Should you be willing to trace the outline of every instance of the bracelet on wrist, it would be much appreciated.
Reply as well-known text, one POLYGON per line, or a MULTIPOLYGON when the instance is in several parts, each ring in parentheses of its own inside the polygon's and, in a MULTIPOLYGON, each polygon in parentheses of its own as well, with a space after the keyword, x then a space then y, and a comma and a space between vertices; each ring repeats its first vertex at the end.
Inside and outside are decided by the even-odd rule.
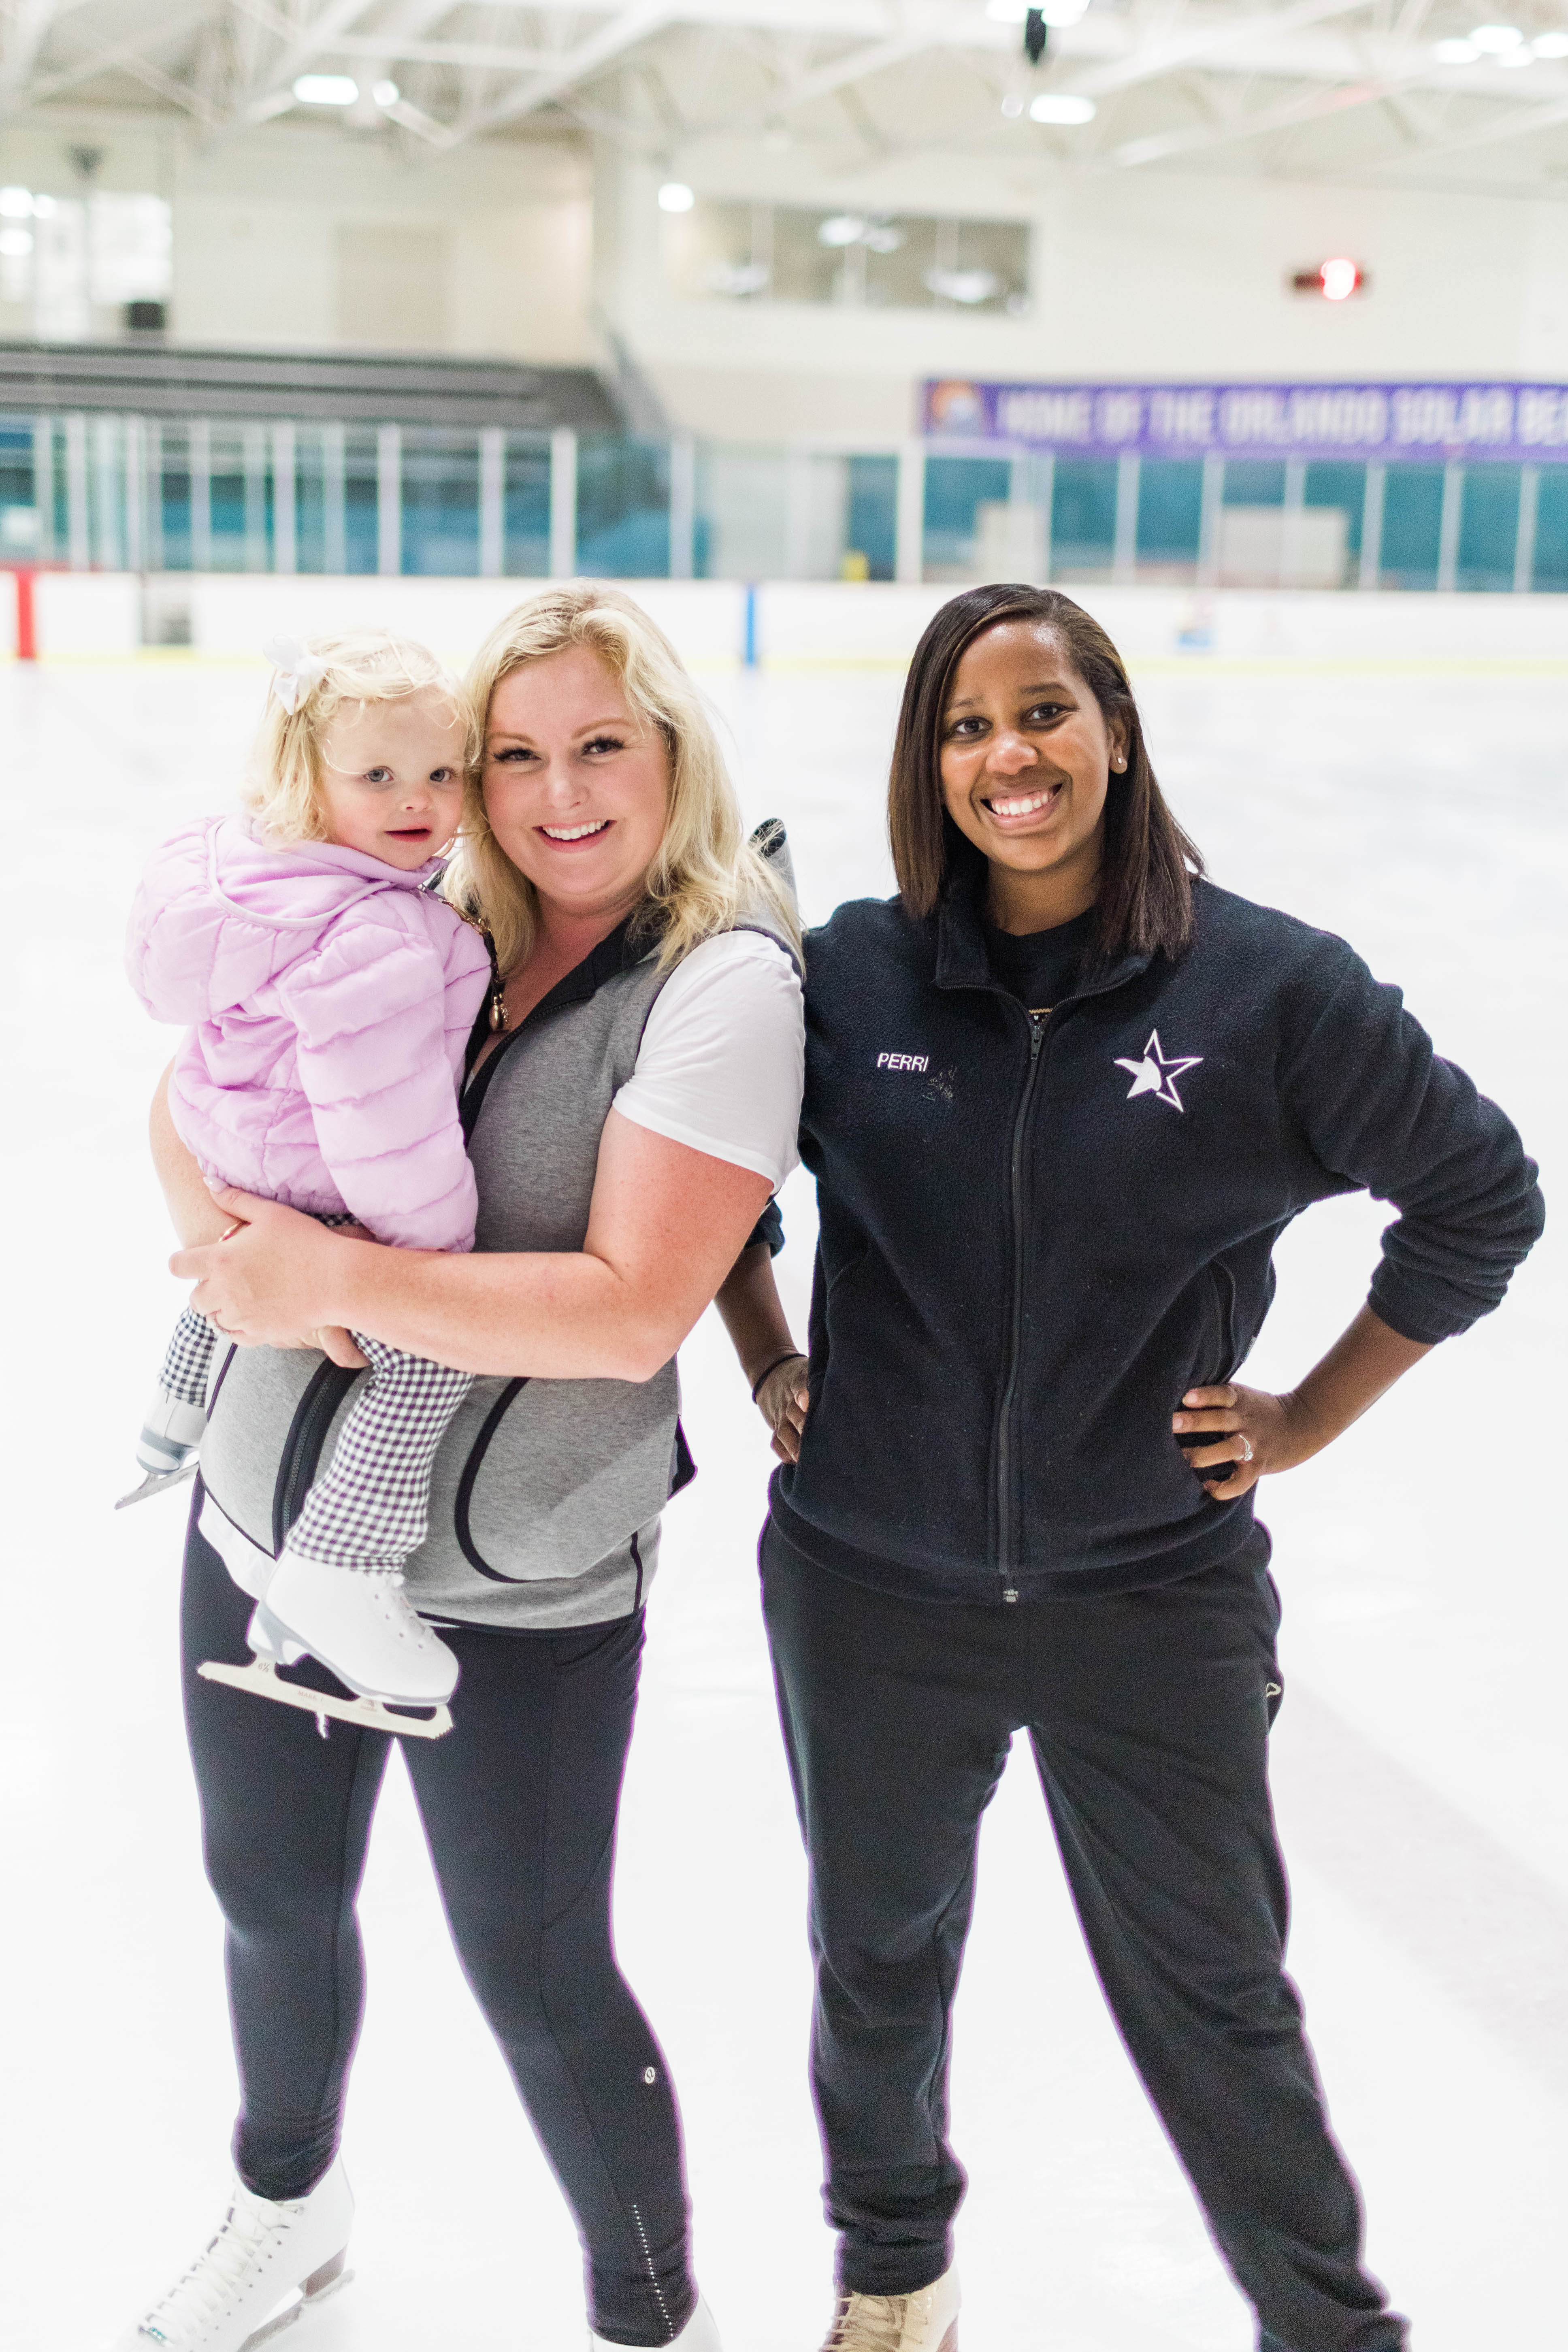
POLYGON ((795 1360, 805 1360, 798 1350, 792 1348, 773 1360, 758 1376, 751 1390, 752 1402, 756 1402, 762 1386, 781 1365, 795 1360))

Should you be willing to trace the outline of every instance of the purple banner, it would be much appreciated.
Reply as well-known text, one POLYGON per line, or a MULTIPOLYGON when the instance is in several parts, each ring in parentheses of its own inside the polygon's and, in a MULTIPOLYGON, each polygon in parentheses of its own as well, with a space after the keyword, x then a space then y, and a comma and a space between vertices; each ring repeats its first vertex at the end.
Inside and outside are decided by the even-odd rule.
POLYGON ((923 429, 941 441, 1031 446, 1065 456, 1343 459, 1568 461, 1568 386, 1517 383, 1075 384, 988 383, 946 378, 926 383, 923 429))

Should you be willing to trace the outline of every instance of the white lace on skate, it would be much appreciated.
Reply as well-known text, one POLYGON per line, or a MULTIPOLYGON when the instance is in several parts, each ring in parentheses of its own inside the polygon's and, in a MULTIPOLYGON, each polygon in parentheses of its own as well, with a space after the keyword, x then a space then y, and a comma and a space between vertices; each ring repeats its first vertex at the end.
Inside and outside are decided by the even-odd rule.
POLYGON ((345 1571, 363 1576, 372 1589, 373 1602, 383 1624, 397 1642, 406 1646, 415 1660, 425 1664, 436 1664, 450 1656, 447 1647, 417 1613, 412 1603, 401 1596, 405 1579, 400 1571, 345 1571))
MULTIPOLYGON (((174 2287, 140 2323, 138 2337, 179 2352, 197 2352, 225 2322, 235 2316, 237 2306, 259 2279, 261 2269, 279 2252, 296 2215, 283 2208, 274 2222, 236 2200, 216 2235, 174 2287)), ((276 2300, 280 2300, 297 2283, 280 2273, 276 2300)), ((265 2322, 269 2306, 258 2305, 252 2315, 258 2327, 265 2322)))
POLYGON ((432 1655, 444 1649, 423 1619, 419 1617, 412 1603, 399 1597, 406 1580, 401 1571, 353 1571, 368 1575, 383 1618, 401 1640, 410 1643, 419 1654, 432 1655))
POLYGON ((353 1569, 322 1562, 286 1547, 247 1634, 252 1649, 289 1665, 306 1651, 357 1694, 401 1706, 436 1706, 448 1699, 458 1680, 458 1664, 451 1651, 422 1620, 405 1593, 401 1570, 353 1569))

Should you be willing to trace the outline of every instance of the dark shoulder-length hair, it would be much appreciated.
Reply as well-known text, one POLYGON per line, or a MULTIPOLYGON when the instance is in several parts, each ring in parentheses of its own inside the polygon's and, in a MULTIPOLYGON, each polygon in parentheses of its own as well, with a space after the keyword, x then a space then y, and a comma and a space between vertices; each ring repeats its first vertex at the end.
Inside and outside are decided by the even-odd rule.
POLYGON ((1205 871, 1200 851, 1175 821, 1158 786, 1145 746, 1137 704, 1121 656, 1099 622, 1061 592, 1016 583, 977 586, 952 598, 935 614, 916 647, 906 681, 892 757, 889 798, 889 826, 894 867, 904 905, 916 917, 929 916, 938 904, 963 837, 945 809, 939 772, 943 714, 956 665, 973 639, 1001 623, 1021 621, 1049 629, 1098 703, 1108 728, 1119 729, 1126 743, 1127 771, 1109 777, 1095 958, 1103 961, 1129 952, 1180 954, 1190 943, 1193 927, 1192 877, 1205 871))

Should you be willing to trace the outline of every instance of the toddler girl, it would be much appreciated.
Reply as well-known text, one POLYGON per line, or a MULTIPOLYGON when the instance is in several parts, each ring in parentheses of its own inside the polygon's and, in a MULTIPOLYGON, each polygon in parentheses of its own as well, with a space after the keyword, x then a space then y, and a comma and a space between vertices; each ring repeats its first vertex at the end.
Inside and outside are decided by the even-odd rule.
MULTIPOLYGON (((383 631, 364 630, 264 648, 276 664, 246 817, 204 820, 166 842, 149 864, 132 914, 127 962, 133 986, 154 1018, 192 1024, 174 1062, 168 1095, 174 1123, 208 1177, 408 1247, 465 1251, 472 1247, 477 1199, 457 1106, 465 1045, 490 982, 486 944, 430 887, 458 828, 473 732, 460 689, 426 649, 383 631)), ((434 1719, 395 1718, 399 1729, 445 1730, 458 1662, 403 1598, 401 1567, 426 1535, 430 1470, 437 1447, 470 1377, 354 1334, 370 1368, 326 1469, 307 1494, 247 1635, 261 1664, 220 1675, 314 1710, 384 1723, 380 1702, 437 1708, 434 1719), (279 1681, 273 1669, 310 1652, 369 1705, 358 1708, 279 1681)), ((138 1451, 147 1493, 184 1474, 203 1432, 216 1334, 188 1308, 177 1326, 138 1451)))

